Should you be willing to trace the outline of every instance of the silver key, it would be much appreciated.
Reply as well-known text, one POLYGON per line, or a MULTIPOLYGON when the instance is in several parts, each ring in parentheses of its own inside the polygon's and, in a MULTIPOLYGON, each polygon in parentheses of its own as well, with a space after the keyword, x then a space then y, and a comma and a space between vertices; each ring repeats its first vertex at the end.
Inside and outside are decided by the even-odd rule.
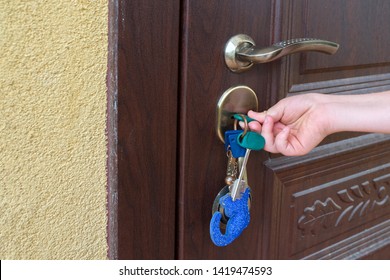
POLYGON ((247 185, 247 183, 246 182, 242 180, 245 172, 246 171, 246 167, 249 156, 249 155, 251 151, 250 149, 246 149, 246 151, 241 168, 240 169, 239 177, 235 180, 233 186, 232 185, 231 196, 233 201, 234 201, 238 198, 241 197, 241 192, 242 192, 246 189, 247 185))

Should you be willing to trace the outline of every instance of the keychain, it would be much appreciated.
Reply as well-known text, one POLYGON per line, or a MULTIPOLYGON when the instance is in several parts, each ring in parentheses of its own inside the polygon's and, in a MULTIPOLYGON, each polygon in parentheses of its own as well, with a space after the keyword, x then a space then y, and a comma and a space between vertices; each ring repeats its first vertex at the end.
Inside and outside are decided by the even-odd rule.
POLYGON ((245 228, 249 225, 250 219, 250 204, 251 198, 250 194, 251 190, 247 183, 247 180, 243 180, 246 169, 246 164, 251 150, 262 150, 265 144, 265 140, 261 135, 254 132, 248 131, 248 121, 253 121, 248 116, 235 114, 234 118, 239 121, 244 121, 245 125, 243 130, 230 130, 225 133, 225 148, 227 149, 228 157, 227 175, 225 181, 227 184, 216 197, 213 207, 213 215, 210 224, 210 235, 214 244, 218 246, 225 246, 229 244, 239 237, 245 228), (237 172, 230 172, 232 169, 231 164, 236 161, 241 161, 237 158, 243 158, 242 164, 239 168, 239 177, 236 178, 237 172), (226 231, 223 234, 221 229, 226 231), (229 151, 231 156, 229 159, 229 151))

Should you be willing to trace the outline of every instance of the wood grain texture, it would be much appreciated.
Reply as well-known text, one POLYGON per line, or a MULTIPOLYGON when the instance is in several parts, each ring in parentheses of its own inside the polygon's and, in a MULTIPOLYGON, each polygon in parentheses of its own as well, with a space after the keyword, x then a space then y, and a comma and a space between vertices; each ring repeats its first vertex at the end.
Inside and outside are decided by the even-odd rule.
POLYGON ((262 227, 261 214, 262 182, 263 178, 262 165, 265 156, 264 152, 253 152, 248 166, 249 182, 252 188, 254 200, 251 224, 237 240, 229 246, 222 248, 217 247, 212 243, 209 233, 209 224, 212 216, 211 209, 213 201, 217 194, 224 186, 227 159, 223 144, 217 136, 215 129, 216 106, 219 98, 227 88, 241 84, 254 88, 259 94, 259 109, 265 109, 267 96, 266 90, 268 74, 264 67, 260 66, 243 75, 236 74, 229 71, 225 65, 222 52, 225 44, 230 37, 239 33, 251 34, 258 43, 264 45, 269 44, 269 31, 271 10, 270 1, 246 1, 244 6, 242 1, 237 0, 227 1, 188 1, 184 4, 182 30, 183 37, 182 44, 181 84, 180 145, 179 218, 178 255, 179 259, 252 259, 261 258, 261 233, 262 227), (261 11, 258 17, 254 15, 254 11, 261 11))
POLYGON ((146 0, 126 1, 119 1, 118 46, 118 145, 118 259, 173 259, 175 252, 175 206, 176 184, 176 162, 178 67, 179 49, 178 51, 180 6, 179 1, 158 1, 146 0))
POLYGON ((374 0, 369 2, 362 0, 341 2, 336 0, 330 0, 325 3, 318 0, 312 1, 305 0, 302 4, 305 9, 300 9, 301 13, 297 12, 298 20, 300 20, 299 15, 302 15, 302 22, 296 30, 304 30, 305 36, 318 35, 318 30, 322 30, 321 35, 327 38, 336 38, 340 44, 340 48, 337 54, 331 57, 327 57, 322 55, 304 55, 302 63, 300 66, 300 72, 304 74, 308 74, 317 72, 342 71, 365 69, 366 73, 374 73, 378 73, 378 69, 369 69, 372 68, 390 67, 390 58, 386 51, 387 47, 390 43, 390 31, 388 27, 388 19, 390 7, 390 2, 381 0, 374 0), (353 28, 350 28, 349 22, 353 22, 353 28), (329 7, 337 7, 337 9, 333 9, 329 7), (326 28, 322 27, 326 24, 326 28))
MULTIPOLYGON (((314 37, 334 41, 340 44, 339 50, 331 56, 313 52, 290 56, 289 83, 288 89, 295 84, 303 84, 322 81, 328 81, 332 87, 332 80, 348 79, 354 77, 361 77, 378 75, 390 72, 390 57, 387 51, 387 47, 390 36, 390 32, 387 28, 390 8, 390 3, 382 0, 376 0, 368 2, 363 0, 351 1, 342 1, 332 0, 324 2, 319 0, 298 0, 293 5, 286 3, 281 16, 290 20, 282 31, 283 35, 289 37, 314 37)), ((344 80, 347 86, 349 80, 344 80)))
POLYGON ((366 260, 389 260, 389 257, 390 245, 387 245, 376 251, 361 258, 361 259, 366 260))

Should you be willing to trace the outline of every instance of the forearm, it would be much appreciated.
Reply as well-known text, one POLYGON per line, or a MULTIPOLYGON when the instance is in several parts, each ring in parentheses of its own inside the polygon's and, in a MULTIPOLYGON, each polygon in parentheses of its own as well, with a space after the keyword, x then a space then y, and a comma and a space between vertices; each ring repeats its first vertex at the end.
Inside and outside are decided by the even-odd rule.
POLYGON ((377 93, 358 95, 337 95, 327 96, 324 106, 328 116, 329 134, 342 131, 370 132, 385 133, 390 133, 390 91, 377 93))

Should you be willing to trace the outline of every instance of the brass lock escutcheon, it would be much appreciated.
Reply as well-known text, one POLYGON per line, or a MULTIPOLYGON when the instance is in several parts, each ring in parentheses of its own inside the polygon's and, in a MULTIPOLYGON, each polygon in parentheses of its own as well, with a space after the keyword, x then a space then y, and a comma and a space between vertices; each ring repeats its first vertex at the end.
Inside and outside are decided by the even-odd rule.
POLYGON ((246 86, 240 85, 238 86, 232 87, 225 91, 218 101, 216 113, 217 113, 216 131, 219 138, 224 143, 224 135, 226 131, 234 128, 234 122, 233 115, 238 113, 245 114, 250 110, 258 111, 258 100, 256 95, 254 91, 250 88, 246 86))

